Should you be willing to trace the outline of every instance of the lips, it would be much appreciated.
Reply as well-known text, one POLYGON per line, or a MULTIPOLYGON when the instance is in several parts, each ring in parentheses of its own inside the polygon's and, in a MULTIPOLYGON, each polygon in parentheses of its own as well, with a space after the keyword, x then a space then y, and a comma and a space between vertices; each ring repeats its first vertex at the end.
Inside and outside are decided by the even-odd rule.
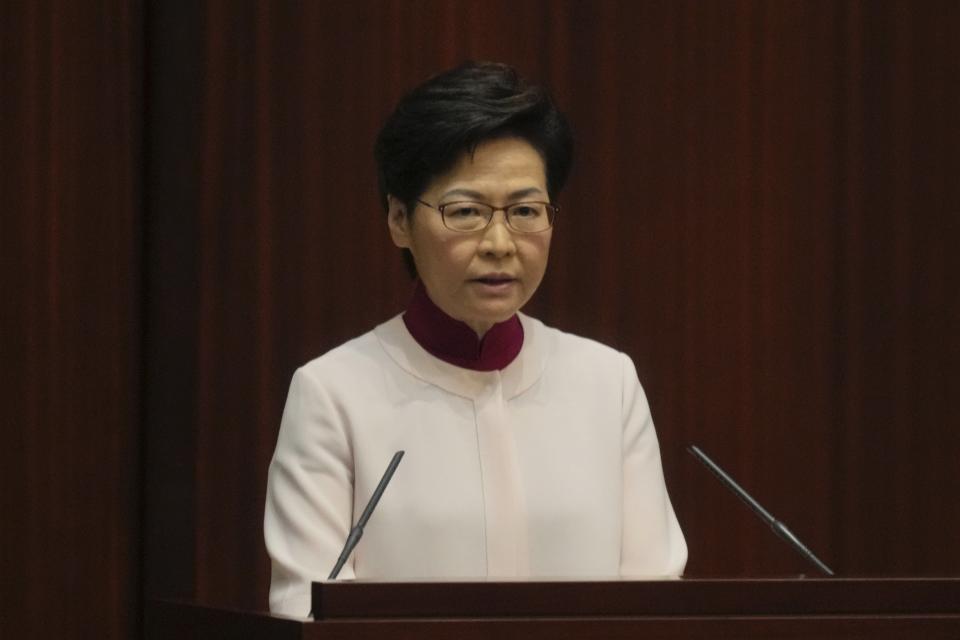
POLYGON ((488 274, 474 279, 474 281, 490 285, 495 285, 508 283, 514 281, 515 278, 507 274, 488 274))

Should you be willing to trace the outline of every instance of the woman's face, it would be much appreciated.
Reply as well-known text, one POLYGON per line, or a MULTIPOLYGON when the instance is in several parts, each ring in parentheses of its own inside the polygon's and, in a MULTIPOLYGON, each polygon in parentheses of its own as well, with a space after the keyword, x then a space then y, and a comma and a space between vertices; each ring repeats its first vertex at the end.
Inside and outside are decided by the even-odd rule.
MULTIPOLYGON (((530 299, 542 280, 546 267, 552 231, 524 234, 513 231, 507 226, 504 211, 496 211, 490 224, 484 230, 470 233, 455 232, 446 228, 438 211, 418 204, 413 212, 407 212, 403 204, 391 196, 389 200, 388 224, 393 241, 397 246, 411 251, 420 277, 431 300, 447 314, 466 323, 481 336, 494 324, 508 319, 530 299)), ((480 144, 473 155, 464 154, 448 172, 435 178, 419 198, 434 206, 466 200, 490 204, 497 208, 521 201, 548 201, 544 163, 538 152, 523 139, 511 137, 487 141, 480 144)))

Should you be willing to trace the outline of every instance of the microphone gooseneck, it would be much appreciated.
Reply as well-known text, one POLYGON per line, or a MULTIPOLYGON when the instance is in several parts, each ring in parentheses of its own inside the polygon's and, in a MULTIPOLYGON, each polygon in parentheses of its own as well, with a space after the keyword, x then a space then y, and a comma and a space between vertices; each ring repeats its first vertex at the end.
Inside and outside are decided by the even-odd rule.
POLYGON ((401 450, 396 452, 392 458, 384 474, 373 493, 369 501, 357 522, 350 532, 343 549, 335 565, 328 578, 330 580, 335 579, 338 575, 350 554, 362 537, 364 528, 384 491, 391 479, 405 452, 401 450))
POLYGON ((834 572, 800 541, 788 528, 765 509, 723 470, 700 449, 694 445, 688 446, 688 451, 709 470, 729 489, 737 496, 780 537, 786 541, 798 552, 826 575, 833 576, 834 572))

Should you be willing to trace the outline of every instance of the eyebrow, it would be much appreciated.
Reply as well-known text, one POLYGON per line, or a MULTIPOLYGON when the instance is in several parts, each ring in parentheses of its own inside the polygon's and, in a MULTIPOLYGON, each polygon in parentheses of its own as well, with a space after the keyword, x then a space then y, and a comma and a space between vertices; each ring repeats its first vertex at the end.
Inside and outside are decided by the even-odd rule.
MULTIPOLYGON (((452 196, 460 196, 477 200, 482 200, 486 197, 482 193, 467 189, 457 188, 444 193, 440 198, 441 201, 452 196)), ((532 195, 543 195, 544 192, 539 187, 531 187, 527 188, 521 189, 512 192, 507 195, 507 200, 515 200, 532 195)))

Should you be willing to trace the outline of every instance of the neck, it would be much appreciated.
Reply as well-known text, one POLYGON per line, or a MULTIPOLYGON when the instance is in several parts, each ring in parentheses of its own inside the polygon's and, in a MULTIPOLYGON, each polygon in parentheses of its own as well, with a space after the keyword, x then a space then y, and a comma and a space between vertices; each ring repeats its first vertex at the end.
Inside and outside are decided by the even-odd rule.
POLYGON ((474 332, 477 336, 478 340, 482 340, 486 333, 496 324, 487 322, 483 323, 473 323, 465 322, 474 332))

